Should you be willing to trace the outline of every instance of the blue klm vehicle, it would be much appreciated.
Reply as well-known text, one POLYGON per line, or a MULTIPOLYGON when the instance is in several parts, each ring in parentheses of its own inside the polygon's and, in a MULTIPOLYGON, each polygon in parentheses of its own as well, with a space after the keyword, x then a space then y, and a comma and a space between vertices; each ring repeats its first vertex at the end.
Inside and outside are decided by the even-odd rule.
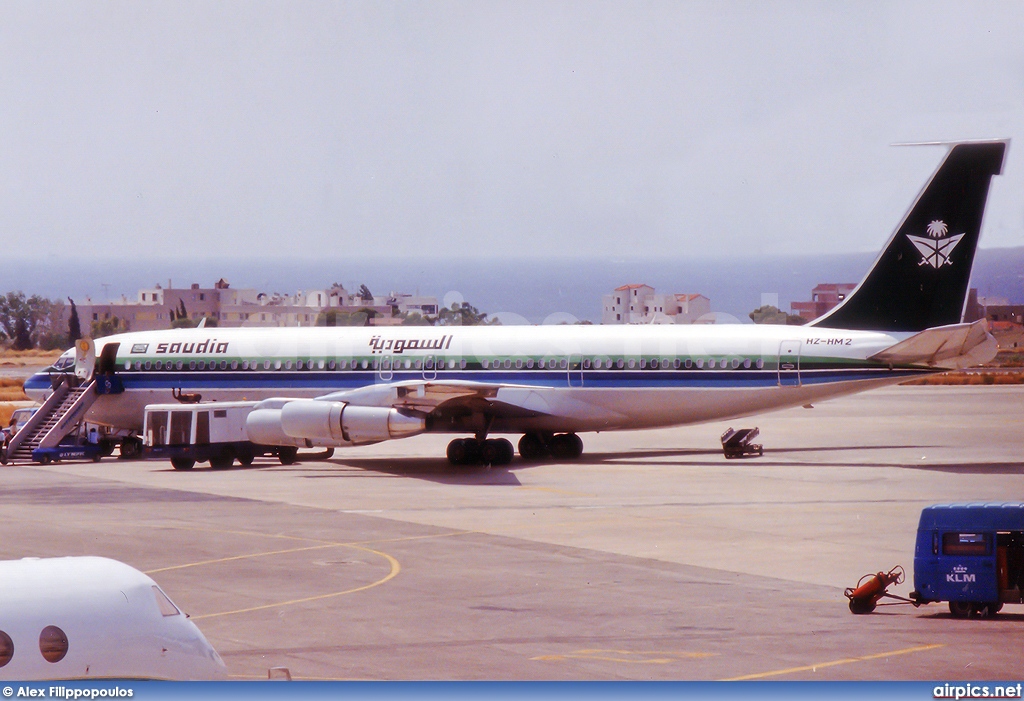
POLYGON ((933 505, 923 509, 920 519, 915 552, 914 569, 915 591, 909 596, 919 604, 947 601, 952 615, 956 617, 995 615, 1005 603, 1024 603, 1024 502, 978 503, 933 505))

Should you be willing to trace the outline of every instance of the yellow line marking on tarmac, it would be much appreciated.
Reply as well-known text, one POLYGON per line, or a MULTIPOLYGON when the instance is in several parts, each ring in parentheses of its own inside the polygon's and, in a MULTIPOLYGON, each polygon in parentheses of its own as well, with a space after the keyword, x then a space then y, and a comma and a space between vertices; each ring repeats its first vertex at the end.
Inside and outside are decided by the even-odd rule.
POLYGON ((931 644, 852 658, 847 658, 809 665, 734 677, 720 680, 721 681, 741 681, 758 679, 808 671, 815 671, 820 668, 824 668, 908 654, 945 647, 945 644, 931 644))
POLYGON ((192 621, 270 609, 322 600, 367 590, 383 584, 397 576, 401 570, 401 566, 397 559, 387 553, 355 545, 348 545, 344 547, 350 547, 381 556, 390 563, 390 572, 382 578, 368 584, 341 591, 268 604, 229 611, 191 616, 192 621))
POLYGON ((718 653, 710 653, 675 651, 639 651, 600 649, 584 649, 564 654, 543 655, 529 658, 533 661, 563 661, 571 659, 592 660, 638 664, 666 664, 684 659, 699 659, 716 656, 718 653), (655 656, 643 659, 639 656, 655 656))

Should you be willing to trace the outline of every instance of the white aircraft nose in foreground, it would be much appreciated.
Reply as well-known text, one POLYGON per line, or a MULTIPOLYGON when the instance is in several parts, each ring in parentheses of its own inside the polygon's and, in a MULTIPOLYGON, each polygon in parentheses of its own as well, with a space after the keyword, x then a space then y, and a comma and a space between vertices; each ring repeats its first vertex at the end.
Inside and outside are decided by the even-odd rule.
POLYGON ((102 557, 67 557, 42 559, 32 558, 0 562, 0 680, 144 679, 169 680, 213 680, 227 678, 224 662, 206 639, 150 577, 123 563, 102 557))

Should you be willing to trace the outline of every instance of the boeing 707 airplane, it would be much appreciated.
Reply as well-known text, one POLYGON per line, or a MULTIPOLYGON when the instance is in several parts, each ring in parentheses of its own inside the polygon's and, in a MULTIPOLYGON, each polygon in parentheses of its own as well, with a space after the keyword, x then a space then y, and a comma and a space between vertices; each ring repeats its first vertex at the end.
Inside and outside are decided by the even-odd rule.
POLYGON ((77 369, 77 384, 95 382, 97 394, 84 419, 136 433, 141 432, 145 406, 200 395, 203 401, 257 401, 244 426, 251 442, 270 446, 356 446, 432 432, 463 434, 450 442, 446 455, 455 464, 506 464, 514 458, 513 443, 494 434, 521 434, 517 449, 525 460, 574 459, 583 453, 581 433, 674 426, 734 418, 800 405, 896 383, 919 375, 981 363, 993 358, 997 348, 985 321, 961 323, 991 178, 1002 171, 1008 140, 949 144, 944 158, 859 286, 834 310, 804 327, 760 325, 651 325, 635 326, 204 328, 125 333, 86 343, 25 383, 26 393, 41 401, 77 369))

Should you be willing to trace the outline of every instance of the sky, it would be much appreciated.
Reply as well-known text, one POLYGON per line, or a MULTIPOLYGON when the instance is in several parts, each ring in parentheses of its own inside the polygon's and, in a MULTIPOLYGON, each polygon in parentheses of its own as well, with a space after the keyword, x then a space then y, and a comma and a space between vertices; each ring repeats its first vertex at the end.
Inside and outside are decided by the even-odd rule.
POLYGON ((261 261, 372 257, 652 258, 879 251, 945 152, 939 147, 892 148, 893 143, 1013 137, 1003 176, 994 180, 981 246, 1024 246, 1024 2, 739 2, 543 1, 195 2, 6 1, 0 5, 0 255, 6 260, 97 258, 130 267, 133 260, 239 258, 261 261))

